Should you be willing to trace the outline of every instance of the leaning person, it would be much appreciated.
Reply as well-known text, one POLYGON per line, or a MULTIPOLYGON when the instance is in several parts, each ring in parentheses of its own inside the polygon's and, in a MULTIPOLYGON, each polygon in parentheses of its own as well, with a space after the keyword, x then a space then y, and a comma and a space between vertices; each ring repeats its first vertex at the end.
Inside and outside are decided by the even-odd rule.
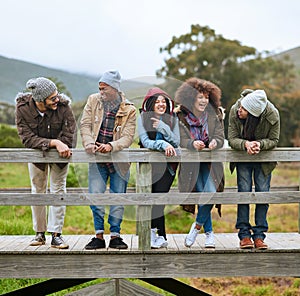
MULTIPOLYGON (((80 131, 84 148, 86 152, 91 154, 116 152, 128 147, 132 144, 134 137, 136 125, 136 108, 125 97, 120 88, 121 77, 119 71, 106 71, 99 80, 99 93, 90 95, 84 108, 82 118, 80 124, 80 131)), ((126 192, 130 171, 130 163, 90 163, 88 175, 89 186, 89 193, 104 193, 106 190, 106 185, 109 178, 110 190, 111 193, 124 193, 126 192)), ((127 245, 120 236, 121 225, 123 218, 124 206, 120 205, 111 205, 109 211, 108 222, 110 225, 110 237, 109 248, 122 249, 128 249, 127 245)), ((87 249, 97 249, 106 248, 106 244, 104 238, 104 224, 105 206, 90 205, 93 215, 95 232, 96 236, 84 247, 87 249)))
MULTIPOLYGON (((138 130, 140 141, 140 146, 149 149, 159 151, 163 151, 167 157, 177 156, 180 139, 178 120, 176 115, 174 112, 174 102, 166 92, 155 86, 148 91, 142 103, 141 115, 138 120, 138 130)), ((174 180, 176 174, 177 164, 176 162, 164 162, 160 163, 151 163, 152 173, 152 193, 158 193, 169 192, 171 186, 174 180)), ((157 248, 168 247, 167 239, 165 227, 165 220, 164 211, 165 205, 152 205, 151 232, 151 248, 157 248)))
MULTIPOLYGON (((275 107, 268 99, 264 90, 254 90, 246 89, 241 93, 241 97, 231 108, 229 116, 228 138, 229 144, 233 149, 246 151, 250 155, 255 155, 259 153, 263 150, 269 150, 274 148, 278 145, 280 130, 280 119, 278 110, 275 107)), ((241 249, 255 248, 260 249, 267 249, 268 247, 264 240, 266 236, 265 234, 268 230, 267 215, 269 204, 256 204, 255 209, 255 225, 251 225, 249 221, 249 204, 238 204, 236 227, 239 231, 238 234, 241 249)), ((270 190, 271 173, 276 166, 276 162, 239 162, 230 164, 231 173, 236 166, 237 172, 237 183, 239 192, 252 192, 252 179, 254 182, 256 192, 266 192, 270 190)))
MULTIPOLYGON (((213 83, 199 78, 194 77, 186 80, 177 90, 175 94, 175 101, 179 106, 176 111, 179 120, 180 136, 180 147, 195 151, 201 151, 205 148, 212 150, 223 147, 224 141, 224 134, 223 115, 220 109, 221 93, 220 88, 213 83)), ((219 162, 196 162, 190 163, 186 162, 182 162, 179 168, 178 185, 180 192, 210 192, 223 191, 224 187, 224 183, 223 164, 219 162)), ((211 212, 213 204, 199 204, 196 220, 192 225, 188 234, 185 238, 185 246, 191 247, 194 243, 198 234, 203 226, 205 234, 205 248, 215 248, 215 243, 212 222, 211 212)))
MULTIPOLYGON (((47 151, 52 148, 56 149, 60 157, 69 158, 72 154, 71 148, 76 146, 76 122, 70 106, 71 100, 66 95, 58 93, 56 85, 49 79, 41 77, 30 79, 25 86, 32 92, 19 93, 16 98, 16 123, 19 135, 26 148, 35 148, 47 151)), ((46 231, 52 234, 51 247, 65 249, 69 247, 61 236, 64 220, 66 210, 66 206, 49 206, 48 217, 47 223, 47 206, 32 206, 33 229, 37 234, 30 244, 32 246, 44 245, 46 241, 45 233, 46 231)), ((32 193, 47 193, 48 175, 50 176, 50 193, 66 193, 66 182, 68 170, 68 163, 29 163, 28 166, 32 193)))

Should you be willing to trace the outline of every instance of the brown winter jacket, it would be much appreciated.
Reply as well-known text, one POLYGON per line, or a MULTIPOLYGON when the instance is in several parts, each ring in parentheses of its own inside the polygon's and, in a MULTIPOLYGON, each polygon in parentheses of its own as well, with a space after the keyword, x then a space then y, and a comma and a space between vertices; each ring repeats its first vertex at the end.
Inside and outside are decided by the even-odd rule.
MULTIPOLYGON (((19 93, 16 98, 16 122, 18 133, 23 143, 26 148, 34 148, 46 151, 51 147, 49 147, 51 139, 57 139, 61 141, 70 148, 76 147, 77 136, 76 127, 76 122, 70 106, 71 101, 65 94, 59 94, 58 108, 55 110, 47 110, 42 117, 38 111, 33 99, 31 93, 19 93)), ((40 164, 35 163, 36 166, 43 170, 45 169, 45 164, 39 163, 40 164)), ((58 164, 61 168, 66 165, 66 163, 60 163, 58 164)))

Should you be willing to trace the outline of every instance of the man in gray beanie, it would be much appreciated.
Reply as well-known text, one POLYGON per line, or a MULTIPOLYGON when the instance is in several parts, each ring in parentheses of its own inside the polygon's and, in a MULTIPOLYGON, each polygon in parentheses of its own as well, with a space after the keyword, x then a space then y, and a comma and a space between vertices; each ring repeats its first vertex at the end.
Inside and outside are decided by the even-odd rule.
MULTIPOLYGON (((26 148, 35 148, 47 151, 54 147, 58 152, 60 157, 68 158, 72 155, 71 148, 76 146, 76 122, 70 106, 70 99, 65 95, 58 93, 56 85, 49 79, 42 77, 29 79, 25 86, 31 91, 24 93, 19 93, 16 98, 16 123, 19 135, 26 148)), ((68 248, 61 235, 63 226, 66 208, 65 206, 49 206, 48 219, 47 224, 47 210, 46 206, 32 206, 32 210, 33 228, 36 234, 30 245, 33 246, 43 245, 46 241, 45 232, 47 231, 52 234, 51 247, 63 249, 68 248)), ((66 182, 68 167, 67 163, 50 164, 40 163, 29 163, 28 165, 31 182, 31 189, 32 193, 47 193, 48 175, 50 173, 50 193, 62 193, 66 192, 66 182)))
MULTIPOLYGON (((246 89, 241 93, 241 97, 231 108, 229 116, 228 138, 229 144, 233 149, 246 151, 250 155, 254 155, 259 153, 263 150, 270 150, 276 147, 279 141, 280 127, 280 120, 279 113, 275 106, 268 100, 264 90, 256 90, 246 89)), ((263 250, 269 248, 264 241, 266 235, 264 233, 268 231, 267 214, 269 204, 256 204, 255 211, 255 225, 252 226, 249 221, 249 204, 239 204, 237 216, 236 227, 239 231, 240 247, 242 249, 254 248, 263 250)), ((255 192, 265 192, 270 190, 271 173, 276 166, 276 162, 250 162, 248 163, 243 162, 239 163, 231 163, 230 168, 232 173, 236 166, 237 172, 238 192, 252 192, 252 180, 254 180, 255 188, 255 192)))
MULTIPOLYGON (((128 101, 120 90, 120 83, 121 77, 118 71, 108 71, 103 74, 99 81, 99 93, 90 95, 84 108, 80 125, 80 131, 83 145, 87 153, 105 153, 116 152, 129 147, 132 143, 134 138, 136 123, 136 110, 132 103, 128 101)), ((105 193, 108 180, 110 178, 110 192, 117 193, 125 193, 129 176, 130 163, 89 163, 89 193, 105 193)), ((128 249, 127 245, 120 236, 120 231, 124 210, 123 206, 114 205, 110 207, 108 222, 110 225, 110 238, 109 247, 117 249, 128 249)), ((96 249, 105 248, 106 244, 104 238, 104 223, 105 207, 93 205, 91 208, 93 214, 95 231, 96 235, 85 247, 87 249, 96 249)))

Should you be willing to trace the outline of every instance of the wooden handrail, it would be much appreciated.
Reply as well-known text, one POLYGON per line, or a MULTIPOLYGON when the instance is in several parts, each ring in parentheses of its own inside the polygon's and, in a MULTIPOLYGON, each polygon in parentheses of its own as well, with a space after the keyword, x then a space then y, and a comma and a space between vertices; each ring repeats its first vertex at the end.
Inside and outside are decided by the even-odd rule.
POLYGON ((224 148, 212 151, 208 149, 205 149, 199 152, 181 149, 181 156, 173 157, 167 157, 161 152, 153 151, 143 148, 137 149, 131 148, 125 149, 119 152, 105 154, 99 153, 95 154, 87 154, 84 149, 72 149, 72 157, 69 159, 60 158, 55 148, 45 152, 38 149, 14 148, 0 148, 0 162, 23 163, 31 162, 42 163, 56 163, 67 162, 74 163, 113 162, 117 163, 132 162, 140 163, 157 162, 198 162, 238 162, 265 162, 276 161, 295 162, 300 161, 300 148, 278 148, 268 151, 262 151, 258 154, 254 155, 249 155, 244 151, 239 151, 228 148, 224 148))
MULTIPOLYGON (((287 203, 300 203, 300 193, 299 188, 295 190, 263 192, 233 192, 225 191, 221 193, 185 193, 173 192, 161 194, 151 193, 151 184, 148 183, 151 178, 151 162, 269 162, 273 161, 288 162, 300 162, 300 148, 287 148, 277 148, 270 151, 262 151, 256 155, 249 155, 244 151, 237 151, 230 148, 224 148, 213 151, 206 149, 199 152, 195 152, 184 149, 181 150, 181 155, 176 157, 167 157, 161 152, 153 151, 146 149, 136 149, 130 148, 114 153, 104 154, 98 153, 94 155, 87 154, 84 149, 72 149, 72 158, 68 159, 60 158, 56 150, 52 149, 46 152, 36 149, 30 149, 0 148, 0 163, 26 163, 30 162, 39 163, 60 163, 64 162, 73 163, 80 163, 107 162, 122 163, 127 162, 136 163, 136 193, 129 192, 122 194, 112 194, 108 193, 98 194, 90 194, 85 191, 73 193, 59 194, 37 194, 9 192, 0 192, 0 205, 89 205, 93 204, 102 205, 137 205, 137 231, 139 235, 139 248, 142 250, 150 250, 150 234, 151 206, 154 204, 163 204, 167 205, 182 204, 235 204, 268 203, 280 204, 287 203)), ((298 225, 300 225, 300 205, 299 208, 299 218, 298 225)))

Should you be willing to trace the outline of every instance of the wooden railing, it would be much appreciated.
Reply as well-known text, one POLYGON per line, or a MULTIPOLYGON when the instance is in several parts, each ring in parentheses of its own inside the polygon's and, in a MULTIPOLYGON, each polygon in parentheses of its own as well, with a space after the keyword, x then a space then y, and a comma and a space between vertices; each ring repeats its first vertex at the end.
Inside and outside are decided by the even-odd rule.
MULTIPOLYGON (((168 161, 189 162, 266 162, 272 161, 287 162, 300 162, 300 148, 279 148, 269 151, 261 151, 259 154, 251 156, 243 151, 236 151, 229 148, 225 148, 213 151, 206 149, 200 152, 192 152, 183 148, 181 155, 176 157, 170 158, 165 157, 163 153, 151 151, 147 149, 126 149, 120 152, 108 154, 103 154, 99 153, 94 155, 88 154, 82 149, 74 149, 71 158, 67 160, 59 157, 55 149, 48 152, 31 149, 8 149, 2 148, 0 151, 0 163, 26 163, 30 162, 41 163, 55 163, 68 162, 72 163, 113 162, 118 163, 127 162, 136 163, 136 192, 131 192, 120 194, 112 194, 108 193, 98 194, 91 194, 83 192, 60 194, 39 194, 8 192, 0 193, 0 205, 114 205, 137 205, 137 230, 139 237, 139 250, 150 250, 150 234, 151 206, 155 204, 175 205, 180 204, 251 204, 260 203, 279 204, 296 203, 300 204, 300 193, 299 186, 297 190, 282 190, 267 192, 237 192, 227 191, 215 193, 181 193, 174 191, 165 194, 151 193, 151 162, 164 162, 168 161)), ((300 206, 299 208, 298 225, 300 225, 300 206)))

